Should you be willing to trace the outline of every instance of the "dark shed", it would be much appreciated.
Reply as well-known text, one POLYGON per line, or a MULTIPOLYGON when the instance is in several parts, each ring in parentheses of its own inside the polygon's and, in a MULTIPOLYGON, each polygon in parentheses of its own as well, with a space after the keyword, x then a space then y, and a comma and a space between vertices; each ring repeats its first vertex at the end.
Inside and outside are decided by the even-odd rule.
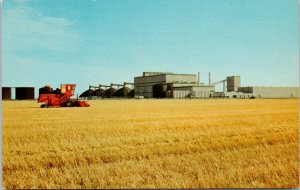
POLYGON ((2 87, 2 100, 11 100, 11 87, 2 87))
POLYGON ((34 99, 34 87, 16 87, 15 96, 17 100, 23 100, 30 99, 34 99))

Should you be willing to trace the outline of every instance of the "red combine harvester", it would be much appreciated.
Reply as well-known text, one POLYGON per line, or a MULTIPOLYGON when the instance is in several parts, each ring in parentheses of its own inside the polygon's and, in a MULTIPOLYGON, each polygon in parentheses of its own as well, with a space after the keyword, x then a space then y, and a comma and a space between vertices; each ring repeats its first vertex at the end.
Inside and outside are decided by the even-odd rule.
POLYGON ((73 106, 80 107, 89 107, 90 105, 86 102, 82 100, 75 99, 71 99, 71 98, 74 94, 76 84, 61 84, 61 89, 59 89, 53 90, 50 86, 46 86, 42 88, 39 89, 39 95, 38 102, 40 102, 45 103, 40 106, 43 108, 51 106, 54 107, 75 107, 73 106))

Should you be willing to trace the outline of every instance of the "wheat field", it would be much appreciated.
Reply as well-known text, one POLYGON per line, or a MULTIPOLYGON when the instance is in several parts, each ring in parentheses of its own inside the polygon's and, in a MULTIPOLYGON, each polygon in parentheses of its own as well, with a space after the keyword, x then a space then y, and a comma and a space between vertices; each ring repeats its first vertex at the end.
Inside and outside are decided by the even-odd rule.
POLYGON ((299 147, 298 143, 299 103, 298 99, 263 99, 245 100, 230 99, 226 100, 113 100, 89 101, 92 107, 84 108, 39 108, 39 104, 34 101, 2 101, 2 152, 3 188, 146 188, 291 188, 299 186, 299 147))

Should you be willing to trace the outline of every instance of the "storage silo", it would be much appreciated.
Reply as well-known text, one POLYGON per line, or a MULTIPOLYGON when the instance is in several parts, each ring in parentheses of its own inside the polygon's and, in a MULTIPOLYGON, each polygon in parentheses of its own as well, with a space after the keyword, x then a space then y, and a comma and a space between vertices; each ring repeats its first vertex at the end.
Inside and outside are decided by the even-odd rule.
POLYGON ((131 89, 127 87, 123 87, 119 89, 115 92, 114 96, 119 97, 127 97, 129 93, 131 90, 131 89))
POLYGON ((106 90, 105 89, 104 96, 104 97, 109 98, 110 98, 115 94, 116 90, 117 89, 111 87, 109 88, 106 90))
POLYGON ((96 96, 101 97, 104 95, 105 90, 100 88, 96 90, 92 93, 92 96, 96 96))
POLYGON ((127 96, 129 98, 133 98, 134 96, 134 89, 130 90, 130 91, 127 96))
POLYGON ((11 87, 2 87, 2 100, 11 100, 11 87))
POLYGON ((167 87, 166 98, 173 98, 173 85, 171 84, 167 84, 167 87))
POLYGON ((89 97, 93 94, 94 90, 90 89, 89 89, 85 91, 79 96, 80 98, 85 97, 89 97))
POLYGON ((34 99, 34 87, 16 87, 15 96, 15 97, 17 100, 21 100, 34 99))

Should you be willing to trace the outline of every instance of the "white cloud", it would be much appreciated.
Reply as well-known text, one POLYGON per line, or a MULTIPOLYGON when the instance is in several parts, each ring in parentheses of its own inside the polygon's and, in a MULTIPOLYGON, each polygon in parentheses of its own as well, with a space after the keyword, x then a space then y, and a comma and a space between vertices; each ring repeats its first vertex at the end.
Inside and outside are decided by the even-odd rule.
POLYGON ((70 26, 74 24, 75 23, 77 22, 66 19, 62 18, 46 17, 40 17, 42 18, 38 19, 46 24, 48 24, 60 26, 70 26))
POLYGON ((67 50, 71 51, 76 50, 76 45, 79 40, 79 36, 74 27, 76 21, 70 20, 65 18, 51 17, 47 17, 43 15, 40 11, 30 7, 20 6, 18 7, 12 8, 4 10, 3 19, 3 50, 11 53, 17 51, 23 51, 39 49, 56 50, 67 50))

